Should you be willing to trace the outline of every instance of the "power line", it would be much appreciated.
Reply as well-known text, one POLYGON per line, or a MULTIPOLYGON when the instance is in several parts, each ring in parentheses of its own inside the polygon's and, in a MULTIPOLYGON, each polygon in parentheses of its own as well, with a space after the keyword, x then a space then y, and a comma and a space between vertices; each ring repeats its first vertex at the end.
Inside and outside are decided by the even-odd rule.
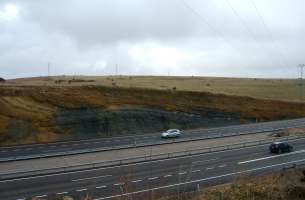
POLYGON ((270 39, 271 39, 273 43, 275 48, 279 50, 279 53, 283 61, 286 65, 287 67, 288 65, 288 63, 286 58, 282 51, 282 49, 278 43, 279 42, 276 42, 270 29, 267 25, 264 19, 257 6, 256 5, 255 1, 254 0, 250 0, 250 1, 252 4, 257 14, 265 29, 267 33, 268 35, 269 33, 270 39))
POLYGON ((298 66, 300 69, 300 85, 299 83, 300 87, 300 100, 303 101, 304 96, 303 92, 304 94, 304 91, 303 84, 304 86, 303 81, 303 69, 305 66, 305 64, 299 64, 298 66))
POLYGON ((227 3, 230 8, 237 17, 241 22, 243 26, 244 26, 247 31, 256 42, 258 42, 258 41, 253 35, 255 34, 253 34, 251 29, 248 27, 246 23, 236 10, 232 5, 229 0, 226 0, 227 3))
MULTIPOLYGON (((249 27, 246 22, 237 11, 233 6, 230 1, 231 0, 226 0, 227 3, 230 8, 234 14, 240 21, 242 25, 243 26, 244 26, 246 30, 249 34, 251 38, 255 41, 258 47, 260 46, 262 50, 263 49, 265 48, 261 43, 255 36, 255 35, 249 27)), ((270 56, 271 56, 272 53, 269 51, 267 51, 270 56)))
POLYGON ((210 23, 209 22, 207 19, 194 9, 188 4, 184 1, 186 0, 180 0, 185 7, 191 11, 194 15, 199 17, 199 19, 205 23, 211 30, 229 46, 236 51, 242 56, 242 53, 229 42, 220 31, 216 28, 210 23))

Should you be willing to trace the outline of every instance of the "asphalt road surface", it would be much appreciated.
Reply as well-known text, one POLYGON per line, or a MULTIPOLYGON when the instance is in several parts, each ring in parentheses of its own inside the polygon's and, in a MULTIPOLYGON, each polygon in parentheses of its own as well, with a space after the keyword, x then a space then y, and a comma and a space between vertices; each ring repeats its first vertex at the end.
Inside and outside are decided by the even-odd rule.
POLYGON ((269 153, 268 145, 262 145, 234 150, 183 157, 127 165, 72 172, 60 173, 56 174, 0 181, 0 199, 11 200, 19 200, 31 197, 40 197, 40 199, 47 199, 58 196, 69 195, 78 199, 88 194, 92 195, 96 200, 109 199, 115 199, 122 196, 132 199, 150 199, 152 195, 159 193, 164 195, 175 192, 181 192, 200 187, 222 183, 247 174, 255 175, 272 170, 277 170, 286 166, 291 166, 296 162, 305 163, 305 138, 289 142, 294 146, 294 151, 290 153, 275 155, 269 153))
MULTIPOLYGON (((156 144, 165 139, 161 139, 159 132, 154 134, 148 134, 131 136, 108 138, 104 138, 88 140, 73 141, 42 144, 22 145, 18 146, 6 147, 0 147, 0 160, 19 157, 29 157, 35 155, 39 155, 55 153, 66 152, 71 152, 77 150, 83 150, 96 148, 119 147, 126 145, 151 145, 156 144)), ((305 118, 300 118, 302 119, 286 120, 269 122, 238 125, 216 128, 202 129, 183 131, 182 137, 178 139, 180 140, 199 137, 219 135, 230 135, 234 133, 254 133, 262 131, 271 131, 277 129, 282 129, 290 127, 296 127, 305 126, 305 118)))

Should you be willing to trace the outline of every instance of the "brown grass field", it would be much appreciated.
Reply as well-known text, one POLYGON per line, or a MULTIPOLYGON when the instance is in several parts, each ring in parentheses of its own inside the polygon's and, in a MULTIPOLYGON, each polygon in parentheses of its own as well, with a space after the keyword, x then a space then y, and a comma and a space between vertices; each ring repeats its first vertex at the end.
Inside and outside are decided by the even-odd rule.
POLYGON ((105 86, 114 86, 132 88, 146 88, 166 90, 171 90, 176 88, 176 90, 183 91, 211 92, 211 93, 232 95, 241 96, 246 96, 261 99, 269 99, 287 101, 304 101, 305 98, 302 98, 302 92, 299 79, 267 79, 245 78, 232 78, 210 77, 177 77, 155 76, 57 76, 49 78, 43 77, 9 80, 6 84, 13 85, 33 85, 66 86, 100 85, 105 86))

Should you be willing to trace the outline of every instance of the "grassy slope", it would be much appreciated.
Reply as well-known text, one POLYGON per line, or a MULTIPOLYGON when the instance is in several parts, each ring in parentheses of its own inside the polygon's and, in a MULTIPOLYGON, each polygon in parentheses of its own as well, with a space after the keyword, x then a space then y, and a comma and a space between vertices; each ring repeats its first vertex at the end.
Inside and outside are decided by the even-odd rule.
MULTIPOLYGON (((229 112, 239 112, 242 118, 256 117, 260 120, 265 120, 280 119, 290 117, 298 117, 305 116, 305 104, 297 103, 266 100, 261 100, 245 97, 231 96, 201 92, 190 92, 159 90, 143 89, 127 88, 92 86, 56 87, 52 86, 1 86, 0 91, 0 141, 6 130, 9 119, 22 119, 31 122, 34 128, 38 129, 38 134, 24 139, 25 142, 32 142, 51 141, 59 139, 62 135, 56 134, 56 125, 54 116, 58 108, 63 107, 67 108, 88 107, 100 107, 113 109, 120 106, 139 107, 153 107, 160 108, 171 111, 181 111, 188 112, 199 107, 216 108, 229 112)), ((205 115, 205 113, 200 114, 205 115)))
POLYGON ((235 78, 200 77, 173 77, 151 76, 114 76, 110 77, 104 76, 95 77, 81 76, 62 76, 58 77, 52 77, 51 81, 45 78, 19 79, 12 81, 18 84, 27 85, 77 85, 77 86, 84 85, 97 85, 112 86, 112 84, 122 87, 134 87, 158 89, 171 89, 175 86, 178 90, 187 91, 192 91, 207 92, 243 96, 247 96, 262 99, 269 99, 291 101, 300 101, 300 91, 299 80, 293 79, 257 79, 235 78), (92 80, 95 82, 73 82, 69 84, 68 81, 73 79, 92 80), (61 80, 65 82, 55 84, 55 80, 61 80))

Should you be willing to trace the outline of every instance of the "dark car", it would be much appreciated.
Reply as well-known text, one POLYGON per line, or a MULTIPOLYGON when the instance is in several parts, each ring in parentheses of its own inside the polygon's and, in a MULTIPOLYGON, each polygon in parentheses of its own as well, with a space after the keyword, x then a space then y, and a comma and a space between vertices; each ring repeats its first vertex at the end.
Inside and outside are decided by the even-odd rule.
POLYGON ((269 148, 271 153, 278 153, 278 154, 286 152, 291 152, 293 149, 293 147, 286 142, 273 142, 270 146, 269 148))

